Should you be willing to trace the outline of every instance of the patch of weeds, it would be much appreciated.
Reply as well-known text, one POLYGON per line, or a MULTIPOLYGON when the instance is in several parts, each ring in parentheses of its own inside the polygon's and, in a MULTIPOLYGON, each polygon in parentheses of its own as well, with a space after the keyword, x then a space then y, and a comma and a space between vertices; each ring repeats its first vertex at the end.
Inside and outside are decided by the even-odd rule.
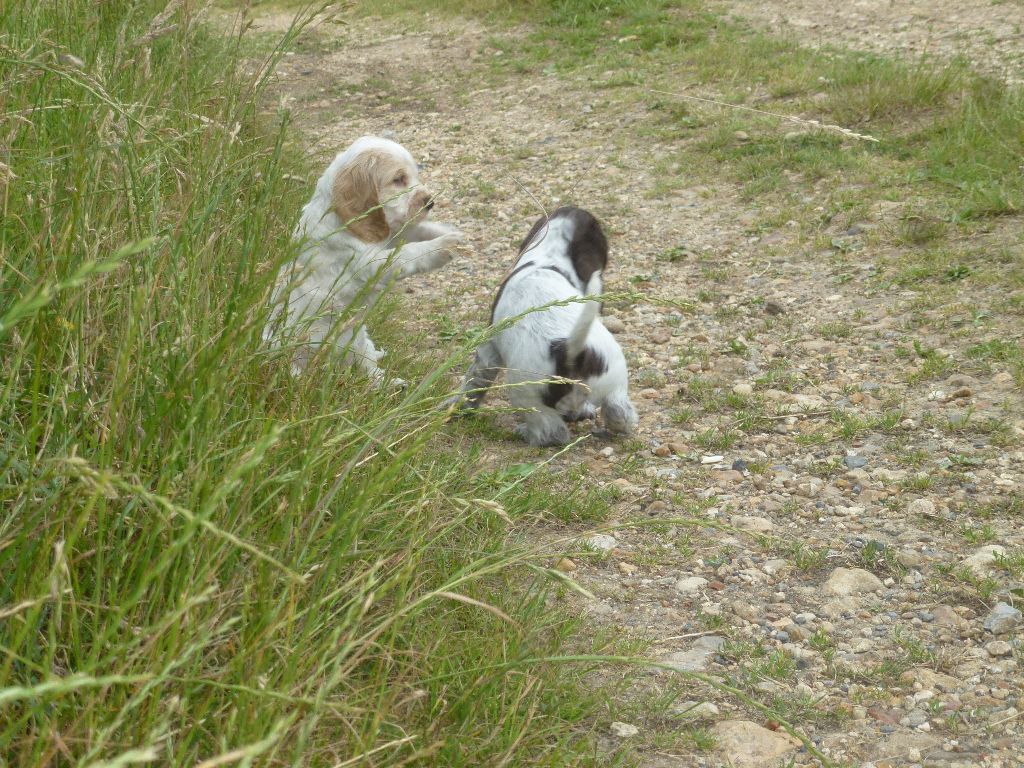
POLYGON ((918 246, 927 244, 945 237, 947 226, 942 220, 928 214, 912 214, 904 217, 900 222, 896 231, 895 240, 898 245, 911 246, 918 246))
POLYGON ((782 189, 789 184, 787 173, 800 173, 806 181, 814 182, 840 170, 855 167, 862 158, 862 152, 845 150, 842 138, 828 132, 785 133, 774 130, 756 134, 743 141, 737 141, 735 137, 736 128, 729 122, 723 122, 718 130, 697 146, 716 160, 730 163, 739 179, 744 183, 744 195, 751 197, 782 189))
POLYGON ((714 750, 717 745, 717 740, 715 736, 709 729, 702 727, 695 727, 684 730, 682 734, 687 741, 691 744, 693 749, 698 752, 710 752, 714 750))
POLYGON ((775 695, 767 706, 781 719, 800 723, 806 727, 806 724, 815 724, 821 726, 836 725, 850 718, 850 713, 844 706, 830 707, 824 707, 820 698, 812 695, 802 694, 790 694, 785 696, 775 695))
POLYGON ((960 533, 966 542, 973 545, 980 545, 995 541, 998 537, 997 531, 988 523, 981 526, 976 526, 966 523, 961 525, 960 533))
POLYGON ((825 431, 817 431, 801 432, 795 435, 794 439, 797 445, 804 447, 810 447, 822 445, 829 442, 829 436, 825 431))
POLYGON ((1002 554, 996 553, 995 558, 995 565, 1004 570, 1014 579, 1019 579, 1024 573, 1024 551, 1018 550, 1008 554, 1002 554))
POLYGON ((963 264, 959 264, 950 267, 946 270, 945 277, 948 282, 952 282, 964 279, 968 277, 972 274, 971 268, 963 264))
POLYGON ((928 348, 915 339, 912 343, 913 349, 918 358, 923 361, 920 368, 908 377, 908 383, 913 385, 922 381, 945 377, 954 367, 951 359, 940 354, 934 349, 928 348))
POLYGON ((745 355, 748 350, 748 346, 738 337, 730 339, 728 343, 728 348, 731 353, 741 356, 745 355))
POLYGON ((676 263, 684 260, 693 254, 686 246, 678 246, 662 252, 656 256, 656 260, 671 263, 676 263))
POLYGON ((695 617, 694 616, 695 623, 705 631, 712 631, 716 632, 722 630, 727 626, 727 622, 722 614, 715 614, 705 613, 699 609, 695 617))
POLYGON ((902 627, 896 625, 892 634, 892 640, 904 653, 906 662, 913 665, 935 665, 936 659, 935 653, 926 646, 920 639, 906 634, 902 627))
POLYGON ((801 375, 793 371, 791 364, 786 358, 773 360, 763 375, 754 380, 758 388, 771 388, 787 392, 794 392, 801 386, 804 380, 801 375))
POLYGON ((767 431, 772 427, 773 421, 762 410, 752 409, 740 409, 735 415, 734 425, 739 430, 746 433, 750 433, 758 431, 767 431))
POLYGON ((776 650, 763 657, 749 664, 746 670, 748 678, 751 683, 766 679, 770 679, 780 681, 794 679, 796 672, 796 661, 790 654, 782 650, 776 650))
POLYGON ((1024 154, 1024 137, 1020 130, 1020 115, 1024 110, 1024 90, 976 75, 963 91, 957 107, 919 133, 917 139, 926 141, 922 155, 926 172, 930 178, 956 192, 961 217, 968 219, 1012 214, 1021 210, 1024 200, 1021 182, 1020 159, 1024 154))
POLYGON ((934 476, 927 473, 917 473, 901 481, 900 486, 903 490, 917 492, 923 492, 932 488, 935 480, 934 476))
POLYGON ((670 419, 672 423, 679 426, 683 426, 691 422, 694 416, 693 409, 688 407, 680 407, 670 412, 670 419))
POLYGON ((986 605, 997 592, 1000 586, 996 579, 989 577, 977 577, 967 566, 955 566, 947 564, 938 564, 935 569, 936 586, 940 591, 946 589, 963 594, 980 602, 986 605))
POLYGON ((907 121, 909 116, 943 108, 957 95, 965 77, 964 67, 958 63, 944 64, 922 58, 916 63, 908 65, 878 55, 862 53, 834 57, 830 71, 826 73, 831 98, 828 105, 835 120, 842 125, 871 123, 886 125, 898 125, 907 121))
POLYGON ((666 377, 661 371, 656 368, 642 368, 634 373, 632 377, 635 384, 638 388, 659 388, 665 385, 666 381, 666 377))
POLYGON ((446 314, 442 314, 437 318, 438 334, 438 338, 443 341, 448 342, 465 343, 475 334, 480 330, 476 328, 467 326, 464 321, 461 321, 446 314))
POLYGON ((740 663, 755 659, 761 659, 767 656, 768 652, 760 640, 752 641, 736 639, 727 639, 719 651, 723 657, 733 662, 740 663))
POLYGON ((825 339, 834 340, 847 338, 851 336, 853 329, 852 325, 848 322, 844 321, 833 321, 822 325, 817 329, 818 335, 825 339))
POLYGON ((1024 494, 1013 494, 998 499, 987 504, 976 507, 971 510, 971 515, 985 519, 989 519, 993 517, 1024 518, 1024 494))
POLYGON ((827 631, 819 627, 808 639, 808 646, 822 654, 825 658, 826 662, 830 662, 836 651, 836 644, 827 631))
POLYGON ((966 354, 969 358, 993 362, 1008 362, 1024 359, 1024 345, 1018 342, 1009 341, 1004 339, 995 339, 973 345, 967 349, 966 354))
POLYGON ((694 441, 701 447, 708 451, 719 450, 727 450, 737 443, 741 436, 740 434, 731 430, 720 430, 715 428, 711 428, 702 432, 695 436, 694 441))
POLYGON ((893 549, 870 539, 857 553, 857 559, 859 566, 877 575, 900 577, 906 572, 906 568, 897 560, 893 549))
POLYGON ((807 573, 819 570, 824 566, 827 556, 827 547, 815 547, 796 541, 790 544, 788 549, 783 550, 786 556, 792 560, 796 568, 802 572, 807 573))
POLYGON ((912 449, 910 450, 894 450, 892 451, 898 463, 914 468, 918 468, 924 465, 925 462, 931 458, 931 452, 921 449, 912 449))
POLYGON ((870 420, 857 413, 843 410, 836 410, 830 416, 831 420, 837 425, 839 436, 845 440, 849 440, 859 435, 870 431, 871 427, 870 420))
POLYGON ((721 389, 712 381, 704 377, 694 376, 680 388, 678 395, 681 399, 698 405, 707 412, 712 413, 718 412, 725 407, 725 399, 721 389))

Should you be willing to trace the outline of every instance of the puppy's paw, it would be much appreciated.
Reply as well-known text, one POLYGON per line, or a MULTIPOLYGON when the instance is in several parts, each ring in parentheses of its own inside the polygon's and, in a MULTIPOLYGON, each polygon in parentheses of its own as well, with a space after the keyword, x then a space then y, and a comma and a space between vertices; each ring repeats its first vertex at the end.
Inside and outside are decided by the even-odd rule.
POLYGON ((431 243, 435 246, 434 255, 435 262, 439 266, 446 264, 456 256, 458 251, 458 247, 462 244, 464 237, 462 233, 457 231, 453 231, 434 239, 431 243))
POLYGON ((372 385, 375 390, 387 392, 396 392, 404 390, 408 385, 407 381, 398 377, 388 377, 384 370, 379 368, 376 368, 369 373, 372 385))
POLYGON ((578 422, 588 420, 595 420, 597 416, 597 410, 593 404, 585 402, 578 409, 569 411, 561 415, 563 420, 568 423, 578 422))

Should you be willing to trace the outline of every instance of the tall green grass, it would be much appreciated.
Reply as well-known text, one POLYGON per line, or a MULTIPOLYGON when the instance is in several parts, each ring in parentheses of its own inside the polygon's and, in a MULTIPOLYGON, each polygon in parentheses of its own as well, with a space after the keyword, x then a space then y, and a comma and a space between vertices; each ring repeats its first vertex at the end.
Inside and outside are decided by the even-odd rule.
POLYGON ((129 0, 65 0, 59 3, 11 3, 0 10, 0 367, 0 764, 15 766, 238 765, 586 765, 588 703, 552 666, 529 661, 554 654, 574 624, 547 606, 546 575, 510 542, 508 515, 494 497, 520 510, 519 479, 474 476, 474 453, 439 431, 437 361, 409 362, 424 385, 407 394, 375 393, 353 371, 328 364, 298 379, 289 376, 287 355, 267 350, 260 340, 271 281, 291 252, 289 231, 308 190, 290 180, 311 170, 290 146, 287 116, 260 116, 254 108, 280 45, 253 76, 240 64, 239 37, 209 34, 181 6, 129 0))

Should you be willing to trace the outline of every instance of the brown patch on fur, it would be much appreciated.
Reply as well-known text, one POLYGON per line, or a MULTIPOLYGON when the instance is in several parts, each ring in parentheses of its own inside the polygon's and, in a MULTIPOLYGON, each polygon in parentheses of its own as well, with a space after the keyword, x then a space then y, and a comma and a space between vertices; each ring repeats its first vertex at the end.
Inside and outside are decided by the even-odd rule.
POLYGON ((371 151, 361 153, 354 161, 340 170, 335 178, 332 191, 332 200, 335 212, 345 225, 347 230, 364 242, 377 243, 385 241, 389 237, 390 231, 378 195, 382 165, 394 160, 384 153, 371 151))

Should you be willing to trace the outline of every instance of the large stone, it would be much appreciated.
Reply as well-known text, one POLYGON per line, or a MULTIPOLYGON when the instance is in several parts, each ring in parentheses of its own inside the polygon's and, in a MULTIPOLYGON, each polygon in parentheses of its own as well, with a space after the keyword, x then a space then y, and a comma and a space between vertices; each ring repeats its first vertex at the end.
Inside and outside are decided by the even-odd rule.
POLYGON ((988 654, 993 657, 1002 657, 1011 655, 1012 651, 1012 646, 1007 641, 1001 640, 995 640, 985 644, 985 649, 988 654))
POLYGON ((820 605, 818 609, 823 616, 832 619, 838 619, 855 613, 858 609, 858 605, 853 597, 847 596, 840 598, 830 600, 820 605))
POLYGON ((953 607, 946 605, 938 605, 932 611, 934 623, 939 626, 952 628, 958 631, 962 631, 968 628, 969 624, 953 607))
POLYGON ((609 551, 615 548, 618 542, 614 537, 607 534, 594 534, 584 540, 586 544, 593 549, 601 551, 609 551))
POLYGON ((863 569, 853 568, 840 568, 835 569, 829 577, 824 586, 824 594, 842 597, 880 591, 884 589, 883 583, 873 574, 863 569))
POLYGON ((999 602, 985 618, 983 624, 984 629, 996 635, 1005 634, 1010 632, 1022 622, 1022 615, 1021 611, 1004 602, 999 602))
POLYGON ((785 733, 773 731, 749 721, 740 720, 718 722, 712 729, 717 741, 716 751, 728 765, 738 768, 774 768, 782 763, 781 758, 801 747, 800 741, 785 733))
POLYGON ((962 564, 968 568, 976 577, 983 578, 989 575, 994 568, 997 556, 1004 556, 1006 552, 1006 548, 1000 545, 987 545, 980 548, 964 560, 962 564))
POLYGON ((627 329, 622 319, 612 316, 602 318, 602 322, 606 329, 613 333, 618 334, 623 332, 627 329))
POLYGON ((920 684, 923 690, 938 690, 946 692, 954 692, 966 686, 966 684, 960 680, 947 674, 935 671, 928 668, 914 668, 910 673, 912 680, 920 684))
POLYGON ((917 516, 934 517, 936 513, 936 508, 933 502, 927 499, 921 498, 913 501, 909 504, 907 510, 908 514, 917 516))
POLYGON ((639 734, 639 729, 637 726, 630 724, 616 721, 611 723, 609 729, 612 734, 613 735, 620 739, 630 738, 639 734))
POLYGON ((673 668, 682 671, 695 672, 704 670, 710 663, 712 657, 719 651, 726 641, 724 637, 713 635, 700 637, 689 650, 676 652, 664 659, 664 663, 673 668))
POLYGON ((733 515, 730 519, 731 524, 735 527, 741 530, 757 533, 766 533, 772 531, 774 526, 772 522, 766 518, 757 516, 753 516, 733 515))
POLYGON ((708 583, 707 579, 697 576, 681 578, 675 585, 675 589, 682 594, 691 594, 698 591, 708 583))

